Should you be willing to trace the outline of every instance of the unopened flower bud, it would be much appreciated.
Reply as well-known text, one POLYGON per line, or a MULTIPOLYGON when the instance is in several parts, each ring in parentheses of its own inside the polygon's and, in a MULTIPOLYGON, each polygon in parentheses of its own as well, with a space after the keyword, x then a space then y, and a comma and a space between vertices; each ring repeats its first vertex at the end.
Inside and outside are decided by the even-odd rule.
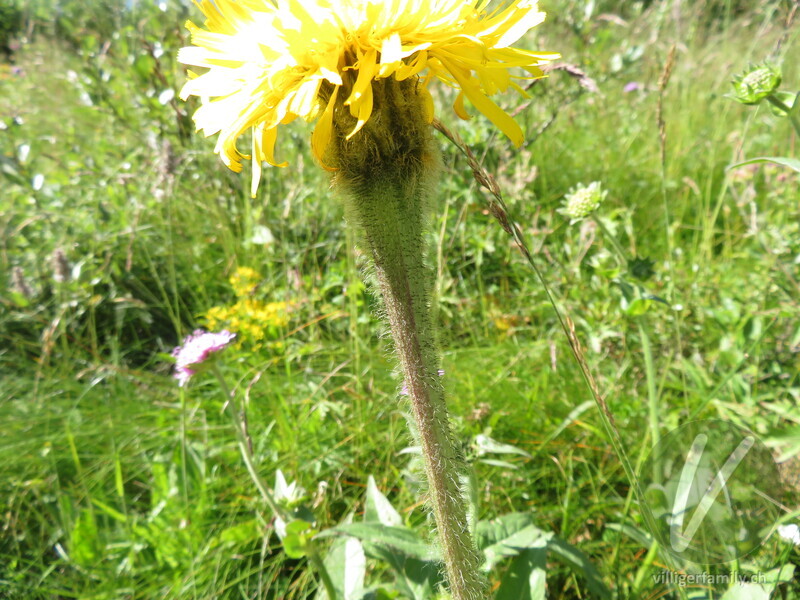
POLYGON ((776 68, 766 63, 759 66, 751 67, 743 73, 735 76, 732 82, 735 91, 734 98, 741 103, 750 105, 759 103, 763 99, 774 93, 778 88, 782 79, 781 72, 776 68))

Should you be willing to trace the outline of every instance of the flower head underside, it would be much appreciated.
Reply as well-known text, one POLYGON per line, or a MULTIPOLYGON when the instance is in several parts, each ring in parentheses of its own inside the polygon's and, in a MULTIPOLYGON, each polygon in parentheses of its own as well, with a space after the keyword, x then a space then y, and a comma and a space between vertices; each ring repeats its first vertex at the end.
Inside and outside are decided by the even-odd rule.
POLYGON ((252 194, 257 190, 263 161, 275 166, 286 166, 274 157, 278 127, 299 118, 316 123, 312 137, 312 151, 320 163, 331 139, 333 112, 338 97, 356 122, 347 137, 355 135, 373 115, 373 81, 391 77, 399 81, 417 78, 426 99, 428 120, 434 119, 433 101, 426 86, 436 78, 459 91, 453 106, 457 116, 467 120, 466 99, 517 145, 523 142, 522 128, 488 96, 511 88, 525 94, 515 79, 543 77, 541 66, 559 55, 510 47, 525 33, 545 19, 535 0, 513 0, 488 11, 489 0, 281 0, 203 0, 198 4, 206 18, 204 29, 189 22, 193 45, 181 49, 178 57, 181 63, 208 69, 202 75, 191 73, 180 97, 199 96, 203 103, 194 116, 196 126, 208 136, 220 134, 215 150, 230 169, 240 172, 243 160, 253 160, 252 194), (252 153, 244 154, 237 148, 236 140, 252 129, 252 153))

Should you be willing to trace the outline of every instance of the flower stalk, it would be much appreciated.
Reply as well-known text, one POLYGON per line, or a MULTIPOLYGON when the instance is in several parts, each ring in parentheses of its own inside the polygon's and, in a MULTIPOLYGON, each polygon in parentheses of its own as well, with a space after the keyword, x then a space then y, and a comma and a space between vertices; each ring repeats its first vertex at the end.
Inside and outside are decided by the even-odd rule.
POLYGON ((363 244, 372 260, 378 291, 381 296, 415 423, 427 476, 429 504, 435 520, 441 550, 453 600, 476 600, 485 597, 485 584, 480 572, 481 559, 469 531, 466 507, 460 484, 463 462, 452 435, 440 375, 440 362, 431 307, 432 272, 425 263, 425 230, 440 169, 438 149, 425 116, 424 99, 413 82, 398 82, 389 79, 373 85, 373 91, 380 102, 379 118, 366 124, 359 136, 346 137, 352 125, 345 106, 338 106, 333 119, 334 138, 325 160, 336 168, 332 184, 344 201, 347 219, 360 231, 363 244))
POLYGON ((462 461, 452 438, 442 386, 438 376, 439 364, 436 350, 427 284, 430 274, 423 264, 420 235, 421 229, 408 222, 413 220, 409 207, 416 203, 393 190, 383 190, 368 198, 361 196, 351 209, 358 215, 375 267, 378 283, 406 385, 419 437, 429 489, 429 501, 436 523, 453 600, 484 598, 484 584, 479 573, 481 561, 470 535, 459 475, 462 470, 462 461), (406 227, 397 227, 398 223, 405 223, 406 227), (416 238, 416 243, 406 243, 416 238))

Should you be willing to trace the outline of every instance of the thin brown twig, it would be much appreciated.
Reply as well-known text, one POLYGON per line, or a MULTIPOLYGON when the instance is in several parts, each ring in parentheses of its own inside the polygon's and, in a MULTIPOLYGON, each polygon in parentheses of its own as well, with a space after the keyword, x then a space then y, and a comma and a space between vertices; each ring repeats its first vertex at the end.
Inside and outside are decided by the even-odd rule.
POLYGON ((642 516, 652 531, 656 530, 655 518, 644 500, 644 496, 631 462, 623 446, 622 438, 612 413, 590 369, 581 345, 578 339, 573 321, 567 316, 562 314, 539 267, 528 248, 520 229, 509 215, 508 209, 504 201, 498 185, 493 176, 485 171, 475 159, 474 155, 457 134, 451 131, 436 118, 433 123, 434 127, 449 139, 465 156, 477 182, 490 193, 491 197, 487 198, 489 212, 497 219, 503 229, 511 236, 542 285, 548 300, 554 311, 558 322, 567 339, 572 354, 578 365, 583 378, 589 388, 601 414, 601 419, 609 439, 631 484, 641 504, 642 516))

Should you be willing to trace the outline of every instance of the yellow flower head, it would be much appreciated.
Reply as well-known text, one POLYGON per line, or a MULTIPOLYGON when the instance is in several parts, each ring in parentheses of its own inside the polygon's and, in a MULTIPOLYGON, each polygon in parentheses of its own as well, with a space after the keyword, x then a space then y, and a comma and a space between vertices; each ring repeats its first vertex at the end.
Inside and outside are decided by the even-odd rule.
POLYGON ((510 47, 527 31, 545 19, 535 0, 506 0, 501 7, 488 11, 489 0, 273 0, 202 0, 198 3, 206 18, 205 29, 187 22, 194 45, 180 50, 178 58, 181 63, 209 69, 202 75, 194 75, 183 87, 180 97, 200 96, 203 104, 194 115, 195 124, 208 135, 220 134, 215 150, 230 169, 241 172, 243 159, 253 159, 252 194, 258 188, 262 161, 282 167, 273 154, 278 127, 300 117, 309 122, 318 120, 312 137, 312 151, 320 163, 332 136, 333 107, 339 95, 356 121, 348 139, 359 131, 373 114, 373 81, 393 77, 399 81, 418 77, 426 97, 428 119, 433 119, 433 102, 426 88, 432 77, 460 90, 453 107, 459 118, 470 118, 464 106, 465 97, 518 146, 524 140, 520 127, 487 96, 511 87, 524 94, 508 70, 519 67, 533 77, 543 76, 540 66, 559 55, 510 47), (252 154, 244 155, 236 148, 236 139, 252 128, 252 154))
POLYGON ((262 278, 260 274, 252 268, 246 267, 239 267, 229 279, 229 283, 233 289, 236 296, 239 297, 247 296, 255 292, 262 278))

